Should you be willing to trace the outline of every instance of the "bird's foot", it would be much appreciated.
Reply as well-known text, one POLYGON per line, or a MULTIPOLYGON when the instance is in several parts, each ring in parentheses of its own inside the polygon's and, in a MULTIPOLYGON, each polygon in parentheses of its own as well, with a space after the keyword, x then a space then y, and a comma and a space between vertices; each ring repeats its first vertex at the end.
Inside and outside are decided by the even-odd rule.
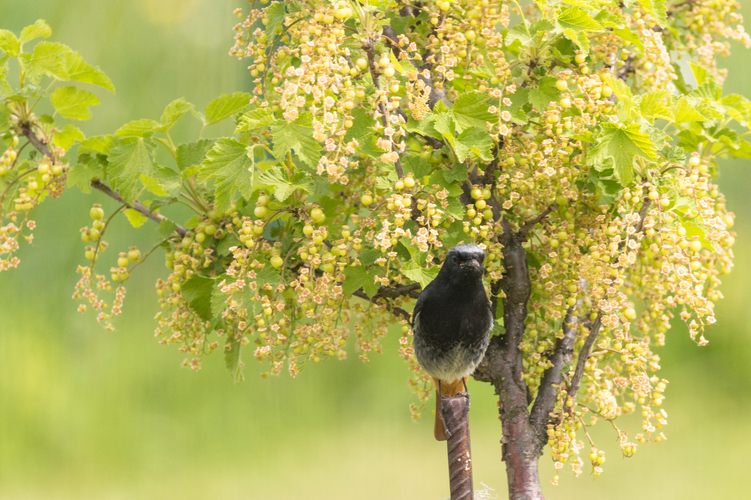
POLYGON ((457 396, 462 396, 466 398, 467 400, 467 410, 468 412, 471 406, 471 399, 470 394, 467 390, 467 392, 461 392, 457 393, 457 396))
POLYGON ((450 431, 445 418, 444 413, 443 396, 441 399, 441 403, 439 407, 439 416, 444 427, 445 433, 447 439, 450 439, 452 435, 452 432, 450 431))

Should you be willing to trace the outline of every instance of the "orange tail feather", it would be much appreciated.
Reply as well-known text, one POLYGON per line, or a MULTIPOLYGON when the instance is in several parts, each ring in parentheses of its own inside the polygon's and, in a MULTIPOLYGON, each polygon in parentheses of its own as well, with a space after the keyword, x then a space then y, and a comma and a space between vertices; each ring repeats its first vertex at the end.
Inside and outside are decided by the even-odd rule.
MULTIPOLYGON (((433 377, 433 382, 436 389, 436 410, 434 426, 434 436, 436 440, 443 441, 447 440, 444 426, 440 416, 440 402, 438 396, 438 380, 433 377)), ((441 394, 444 396, 454 397, 458 393, 464 391, 464 385, 468 378, 467 376, 463 379, 459 379, 451 382, 441 380, 441 394)))

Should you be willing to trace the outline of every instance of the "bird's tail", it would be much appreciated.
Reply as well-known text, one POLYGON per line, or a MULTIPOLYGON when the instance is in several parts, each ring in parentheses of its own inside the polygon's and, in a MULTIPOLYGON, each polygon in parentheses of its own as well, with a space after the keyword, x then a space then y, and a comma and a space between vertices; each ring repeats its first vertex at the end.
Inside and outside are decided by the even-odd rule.
MULTIPOLYGON (((434 436, 436 440, 443 441, 447 440, 444 426, 440 416, 440 401, 438 395, 438 379, 433 378, 433 382, 436 389, 436 410, 434 428, 434 436)), ((464 391, 466 381, 468 377, 450 382, 441 380, 441 395, 452 397, 458 393, 464 391)))

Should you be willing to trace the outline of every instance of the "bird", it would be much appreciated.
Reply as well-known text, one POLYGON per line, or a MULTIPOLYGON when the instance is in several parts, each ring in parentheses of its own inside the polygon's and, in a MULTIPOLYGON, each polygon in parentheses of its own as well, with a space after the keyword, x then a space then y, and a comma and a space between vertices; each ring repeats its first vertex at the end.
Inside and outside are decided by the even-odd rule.
POLYGON ((418 362, 425 372, 432 377, 436 390, 436 416, 433 434, 438 441, 447 440, 447 431, 441 411, 441 395, 452 397, 463 392, 469 398, 466 382, 483 358, 489 342, 489 335, 494 323, 494 315, 482 281, 485 253, 479 246, 468 244, 461 244, 450 249, 436 278, 425 287, 419 296, 412 315, 413 347, 418 362))

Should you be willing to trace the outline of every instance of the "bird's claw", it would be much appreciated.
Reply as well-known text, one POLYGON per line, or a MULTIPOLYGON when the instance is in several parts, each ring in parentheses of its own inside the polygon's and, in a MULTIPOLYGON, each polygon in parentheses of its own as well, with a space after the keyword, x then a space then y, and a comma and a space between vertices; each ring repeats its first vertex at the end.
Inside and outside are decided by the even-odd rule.
POLYGON ((450 439, 453 433, 449 430, 449 426, 447 425, 444 413, 443 397, 442 396, 439 411, 439 416, 444 427, 445 432, 447 439, 450 439))
POLYGON ((466 398, 467 400, 467 410, 468 412, 471 406, 471 399, 470 394, 467 390, 467 392, 461 392, 457 393, 457 396, 462 396, 466 398))

